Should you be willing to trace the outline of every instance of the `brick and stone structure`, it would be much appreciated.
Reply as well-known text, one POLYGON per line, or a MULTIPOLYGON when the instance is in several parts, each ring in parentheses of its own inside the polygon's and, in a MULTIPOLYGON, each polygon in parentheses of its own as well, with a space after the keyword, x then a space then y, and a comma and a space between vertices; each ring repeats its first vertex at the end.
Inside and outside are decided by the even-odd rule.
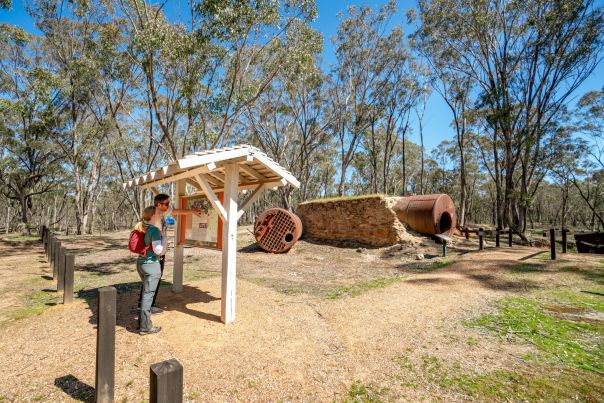
POLYGON ((312 240, 351 242, 378 247, 410 242, 417 238, 407 232, 404 225, 400 222, 392 208, 400 198, 380 195, 368 195, 368 196, 339 199, 329 199, 305 202, 300 204, 296 212, 303 224, 303 237, 312 240))

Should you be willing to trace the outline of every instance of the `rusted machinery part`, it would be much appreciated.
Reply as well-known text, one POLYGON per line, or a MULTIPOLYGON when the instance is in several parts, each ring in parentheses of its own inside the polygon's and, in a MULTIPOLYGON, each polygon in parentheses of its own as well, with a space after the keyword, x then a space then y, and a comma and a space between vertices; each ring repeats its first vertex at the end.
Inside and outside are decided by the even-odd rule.
POLYGON ((262 249, 268 252, 275 253, 280 253, 287 252, 298 240, 302 234, 302 223, 299 217, 295 214, 287 210, 279 208, 270 208, 261 213, 257 218, 254 227, 254 233, 256 240, 262 249))
POLYGON ((430 195, 423 195, 402 197, 394 206, 393 208, 400 221, 406 224, 412 229, 425 235, 431 235, 442 234, 451 236, 456 226, 456 217, 455 206, 452 199, 446 194, 432 194, 430 195))

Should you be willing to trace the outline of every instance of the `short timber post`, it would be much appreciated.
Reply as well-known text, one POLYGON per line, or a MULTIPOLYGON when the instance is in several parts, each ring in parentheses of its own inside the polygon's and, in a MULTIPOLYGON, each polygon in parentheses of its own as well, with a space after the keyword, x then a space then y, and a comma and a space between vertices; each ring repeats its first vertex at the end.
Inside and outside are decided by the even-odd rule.
POLYGON ((225 165, 224 200, 224 209, 226 213, 226 222, 223 220, 222 261, 221 311, 221 321, 227 325, 235 320, 236 290, 236 258, 237 236, 238 206, 238 188, 239 166, 235 163, 225 165))
POLYGON ((73 302, 74 274, 75 255, 71 254, 67 254, 65 257, 65 268, 64 279, 63 300, 63 304, 65 304, 73 302))
POLYGON ((59 251, 58 265, 57 276, 57 291, 63 291, 64 289, 64 283, 65 261, 66 249, 65 247, 61 247, 59 251))
POLYGON ((442 241, 442 253, 443 257, 446 257, 446 251, 447 249, 446 248, 447 242, 444 238, 442 241))
POLYGON ((95 389, 96 393, 96 403, 114 402, 115 370, 115 337, 116 315, 116 297, 117 293, 115 287, 103 287, 98 290, 98 315, 97 338, 96 363, 95 389))
POLYGON ((51 267, 52 269, 52 264, 53 250, 55 239, 53 232, 49 232, 48 246, 47 249, 47 257, 50 269, 51 267))
POLYGON ((496 229, 496 247, 499 248, 500 246, 500 229, 498 226, 496 229))
POLYGON ((568 229, 564 228, 562 230, 562 253, 565 254, 567 253, 567 235, 568 229))
POLYGON ((469 231, 467 227, 465 227, 465 239, 468 240, 469 240, 469 231))
POLYGON ((172 359, 151 365, 150 370, 150 395, 149 399, 150 403, 183 403, 183 366, 175 359, 172 359))
POLYGON ((478 234, 479 238, 479 250, 483 250, 484 248, 484 239, 483 241, 484 230, 483 228, 479 228, 478 234))
POLYGON ((556 229, 552 228, 550 230, 550 244, 551 256, 551 260, 556 260, 556 254, 555 235, 555 230, 556 229))
POLYGON ((48 238, 48 233, 46 228, 44 225, 43 229, 42 240, 44 252, 46 255, 48 244, 47 246, 48 238))
POLYGON ((53 260, 53 279, 57 279, 58 275, 58 271, 59 257, 61 246, 61 242, 57 240, 55 243, 54 247, 53 260))
POLYGON ((508 246, 511 247, 513 246, 513 231, 511 227, 509 228, 508 229, 508 246))

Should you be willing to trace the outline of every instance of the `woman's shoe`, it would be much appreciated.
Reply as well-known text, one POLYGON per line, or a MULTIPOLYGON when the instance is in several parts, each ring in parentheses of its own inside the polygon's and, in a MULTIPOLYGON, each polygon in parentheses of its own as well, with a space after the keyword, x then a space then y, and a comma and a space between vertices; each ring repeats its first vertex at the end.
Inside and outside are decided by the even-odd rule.
POLYGON ((161 327, 159 326, 152 326, 152 328, 148 330, 143 330, 139 331, 139 333, 140 335, 144 335, 158 333, 161 329, 161 327))

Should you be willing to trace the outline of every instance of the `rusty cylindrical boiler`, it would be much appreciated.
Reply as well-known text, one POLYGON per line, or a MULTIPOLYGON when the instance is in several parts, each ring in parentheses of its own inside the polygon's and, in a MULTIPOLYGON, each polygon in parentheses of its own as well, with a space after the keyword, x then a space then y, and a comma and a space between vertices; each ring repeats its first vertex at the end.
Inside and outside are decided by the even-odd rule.
POLYGON ((398 218, 401 222, 406 224, 412 229, 424 235, 430 235, 443 234, 448 236, 452 235, 453 231, 456 226, 456 218, 455 207, 452 199, 446 194, 433 194, 429 195, 423 195, 402 197, 394 206, 393 208, 398 218))
POLYGON ((275 253, 283 253, 288 251, 298 240, 302 234, 302 223, 300 219, 296 214, 281 208, 269 208, 260 214, 257 218, 254 227, 254 233, 256 240, 262 249, 268 252, 275 253))

